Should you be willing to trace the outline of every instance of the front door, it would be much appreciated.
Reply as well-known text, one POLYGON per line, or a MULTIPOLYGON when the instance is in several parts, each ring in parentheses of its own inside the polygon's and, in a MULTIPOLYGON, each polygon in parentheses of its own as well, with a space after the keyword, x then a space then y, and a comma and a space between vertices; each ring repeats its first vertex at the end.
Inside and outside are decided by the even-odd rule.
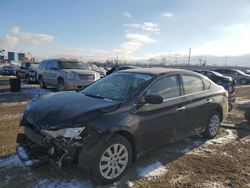
POLYGON ((180 83, 179 75, 172 75, 161 78, 157 81, 146 91, 145 95, 160 95, 164 100, 162 104, 145 104, 139 108, 138 106, 137 114, 140 118, 140 123, 138 129, 139 129, 136 136, 138 145, 140 151, 143 151, 164 145, 168 143, 174 142, 178 134, 178 125, 183 123, 185 118, 185 113, 184 98, 181 94, 180 83))

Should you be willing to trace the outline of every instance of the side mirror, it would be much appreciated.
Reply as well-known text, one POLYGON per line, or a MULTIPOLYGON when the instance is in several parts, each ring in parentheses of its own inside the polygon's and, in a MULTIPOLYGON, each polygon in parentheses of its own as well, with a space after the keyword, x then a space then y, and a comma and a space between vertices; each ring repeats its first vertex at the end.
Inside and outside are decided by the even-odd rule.
POLYGON ((146 95, 144 98, 145 103, 154 104, 159 104, 163 103, 163 98, 161 96, 157 95, 146 95))

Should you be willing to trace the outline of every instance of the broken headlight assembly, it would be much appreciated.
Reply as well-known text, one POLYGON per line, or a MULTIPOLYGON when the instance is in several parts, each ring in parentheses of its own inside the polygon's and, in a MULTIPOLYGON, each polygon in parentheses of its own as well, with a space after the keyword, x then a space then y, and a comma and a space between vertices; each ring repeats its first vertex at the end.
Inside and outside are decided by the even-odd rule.
POLYGON ((84 131, 86 127, 79 127, 75 128, 67 128, 53 131, 49 130, 42 130, 41 133, 47 135, 48 135, 55 138, 61 136, 65 138, 77 139, 81 139, 80 133, 81 135, 82 131, 84 131))

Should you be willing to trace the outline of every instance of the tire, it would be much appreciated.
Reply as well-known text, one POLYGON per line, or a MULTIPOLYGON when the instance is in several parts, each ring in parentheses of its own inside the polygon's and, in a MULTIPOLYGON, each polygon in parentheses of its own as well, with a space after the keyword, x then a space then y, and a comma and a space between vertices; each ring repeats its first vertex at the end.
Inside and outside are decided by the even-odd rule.
POLYGON ((204 133, 203 134, 204 137, 210 139, 215 137, 219 131, 221 120, 220 113, 219 115, 218 111, 214 111, 210 117, 208 123, 207 122, 207 127, 204 133))
POLYGON ((113 135, 111 138, 104 142, 99 142, 102 144, 98 146, 97 145, 94 154, 88 156, 88 159, 84 158, 84 156, 80 154, 79 159, 83 162, 84 162, 85 159, 85 168, 87 166, 88 171, 90 174, 92 180, 97 184, 108 184, 116 181, 120 179, 121 177, 126 171, 132 160, 132 151, 130 143, 123 137, 119 135, 113 135), (90 159, 91 157, 91 161, 90 163, 90 159))
POLYGON ((59 80, 58 78, 57 89, 58 92, 64 91, 65 87, 64 89, 64 80, 60 78, 59 80))
POLYGON ((46 85, 45 84, 42 76, 39 77, 39 82, 40 88, 46 88, 46 85))
POLYGON ((240 80, 240 83, 243 85, 245 85, 249 83, 249 81, 248 80, 243 78, 243 79, 240 80))
POLYGON ((29 75, 26 74, 25 76, 25 80, 26 84, 30 84, 30 80, 29 75))

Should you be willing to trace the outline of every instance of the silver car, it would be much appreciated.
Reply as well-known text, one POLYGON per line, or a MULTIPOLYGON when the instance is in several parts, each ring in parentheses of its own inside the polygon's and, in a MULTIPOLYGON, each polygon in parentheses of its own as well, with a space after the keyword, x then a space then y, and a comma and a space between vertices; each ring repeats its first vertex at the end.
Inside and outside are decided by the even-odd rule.
POLYGON ((38 68, 37 73, 37 78, 40 84, 41 89, 42 88, 46 88, 48 86, 56 87, 58 91, 69 90, 79 90, 99 79, 100 79, 100 74, 97 72, 90 70, 87 69, 87 66, 82 63, 72 60, 52 59, 50 60, 45 60, 41 62, 38 68))

